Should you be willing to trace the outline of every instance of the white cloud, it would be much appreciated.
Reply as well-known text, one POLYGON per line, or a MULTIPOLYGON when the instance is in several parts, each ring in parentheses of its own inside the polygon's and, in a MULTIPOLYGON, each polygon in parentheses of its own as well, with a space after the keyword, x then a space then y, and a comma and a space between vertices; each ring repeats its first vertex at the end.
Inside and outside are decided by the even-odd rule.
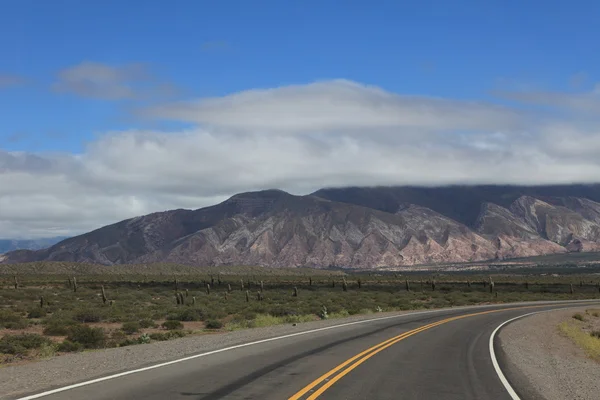
POLYGON ((517 183, 524 184, 598 182, 600 175, 600 125, 592 119, 548 119, 514 108, 458 100, 400 96, 380 89, 345 81, 333 81, 275 89, 244 92, 225 97, 182 104, 172 104, 145 110, 143 114, 195 122, 198 127, 178 132, 139 131, 109 132, 90 144, 81 155, 29 154, 0 152, 0 237, 29 236, 47 236, 78 233, 141 214, 175 208, 198 208, 216 203, 238 192, 278 187, 302 195, 325 186, 478 183, 517 183))
POLYGON ((491 104, 426 97, 397 95, 372 86, 367 86, 344 80, 337 80, 303 85, 297 85, 273 89, 247 91, 220 98, 212 98, 191 102, 182 102, 144 110, 143 115, 193 122, 206 125, 246 131, 273 132, 313 133, 318 131, 380 129, 385 128, 460 129, 464 130, 493 129, 517 126, 521 121, 521 116, 513 110, 491 104))

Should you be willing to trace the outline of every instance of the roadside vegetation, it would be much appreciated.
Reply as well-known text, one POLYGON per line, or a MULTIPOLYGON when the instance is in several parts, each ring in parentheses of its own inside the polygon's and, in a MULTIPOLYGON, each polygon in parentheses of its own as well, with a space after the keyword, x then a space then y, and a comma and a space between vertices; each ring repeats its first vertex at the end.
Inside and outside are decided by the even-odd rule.
MULTIPOLYGON (((428 275, 389 273, 352 273, 303 269, 279 270, 252 268, 192 269, 182 267, 171 275, 141 273, 145 270, 138 266, 135 274, 77 274, 77 265, 62 264, 60 271, 68 271, 72 274, 43 274, 53 268, 36 263, 10 267, 22 273, 0 275, 0 363, 6 364, 71 352, 133 345, 173 339, 192 334, 204 334, 280 324, 288 324, 388 311, 425 309, 494 303, 541 300, 566 300, 600 298, 600 287, 596 275, 579 275, 441 274, 428 275)), ((595 318, 597 310, 581 318, 595 318)), ((82 266, 81 271, 89 272, 89 268, 82 266)))
POLYGON ((589 357, 600 362, 600 309, 587 309, 585 314, 579 313, 573 313, 572 320, 562 322, 559 326, 559 331, 565 336, 569 338, 579 347, 584 350, 589 357))

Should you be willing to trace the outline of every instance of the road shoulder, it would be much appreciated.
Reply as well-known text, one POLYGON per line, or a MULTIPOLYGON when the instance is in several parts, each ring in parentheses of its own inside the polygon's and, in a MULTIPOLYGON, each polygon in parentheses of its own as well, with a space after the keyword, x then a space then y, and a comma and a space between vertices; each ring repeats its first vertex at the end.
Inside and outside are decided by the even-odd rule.
POLYGON ((537 314, 515 321, 502 329, 498 336, 501 352, 501 365, 509 380, 522 398, 555 400, 572 399, 597 399, 600 388, 600 364, 586 356, 585 352, 574 344, 572 340, 560 334, 558 328, 559 324, 572 318, 575 313, 583 313, 591 307, 583 307, 537 314))

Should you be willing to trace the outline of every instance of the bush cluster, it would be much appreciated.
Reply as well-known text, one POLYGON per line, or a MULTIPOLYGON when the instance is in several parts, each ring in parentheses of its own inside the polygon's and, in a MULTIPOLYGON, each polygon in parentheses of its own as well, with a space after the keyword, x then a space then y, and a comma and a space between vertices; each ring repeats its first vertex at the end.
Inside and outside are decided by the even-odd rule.
POLYGON ((580 313, 575 313, 572 317, 577 320, 581 321, 585 321, 585 320, 584 316, 580 313))
POLYGON ((139 322, 135 321, 124 322, 121 329, 127 334, 130 335, 136 333, 140 330, 141 327, 139 322))
POLYGON ((27 328, 30 323, 20 315, 16 313, 9 310, 0 310, 0 328, 4 328, 14 330, 27 328))
POLYGON ((103 328, 94 328, 87 325, 76 325, 69 328, 69 332, 67 338, 67 340, 72 342, 81 344, 84 348, 99 348, 104 347, 106 341, 106 337, 103 328))
POLYGON ((19 335, 6 335, 0 338, 0 353, 23 356, 28 354, 29 350, 34 349, 38 349, 46 345, 51 345, 52 343, 48 338, 35 334, 23 334, 19 335))
POLYGON ((217 320, 210 320, 206 322, 205 327, 208 329, 221 329, 223 326, 224 325, 221 321, 217 320))
POLYGON ((178 330, 183 328, 183 324, 178 320, 168 320, 164 322, 163 321, 162 327, 168 330, 178 330))

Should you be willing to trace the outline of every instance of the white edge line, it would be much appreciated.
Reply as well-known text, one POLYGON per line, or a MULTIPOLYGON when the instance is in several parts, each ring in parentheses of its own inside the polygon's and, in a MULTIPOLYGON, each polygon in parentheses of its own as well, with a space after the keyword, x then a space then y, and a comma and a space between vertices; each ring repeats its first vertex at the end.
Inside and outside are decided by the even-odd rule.
MULTIPOLYGON (((499 378, 512 400, 521 400, 514 389, 508 381, 508 380, 502 371, 497 360, 494 348, 494 340, 497 333, 501 328, 510 323, 516 320, 537 314, 554 311, 558 311, 567 309, 572 308, 575 304, 573 306, 532 312, 515 317, 505 321, 495 328, 490 337, 489 342, 489 350, 492 362, 495 370, 499 378)), ((599 300, 595 300, 596 302, 599 300)))
MULTIPOLYGON (((190 356, 137 369, 127 371, 70 385, 16 399, 17 400, 32 400, 72 389, 97 383, 129 375, 170 365, 202 357, 227 351, 259 344, 322 331, 359 324, 396 318, 400 318, 433 313, 439 313, 464 309, 489 308, 501 306, 512 306, 520 304, 535 304, 535 302, 527 302, 525 303, 508 303, 478 306, 467 306, 434 310, 415 312, 410 312, 398 315, 368 319, 304 331, 286 335, 245 343, 190 356)), ((492 334, 490 341, 490 351, 492 355, 492 360, 498 374, 508 390, 513 390, 499 368, 493 352, 492 340, 496 332, 505 324, 515 319, 530 315, 529 313, 524 315, 510 320, 499 326, 492 334)), ((589 302, 598 300, 575 300, 578 302, 589 302)), ((554 301, 543 302, 551 306, 554 301)), ((557 303, 564 303, 564 301, 555 301, 557 303)), ((516 400, 521 400, 517 397, 512 398, 516 400)))

